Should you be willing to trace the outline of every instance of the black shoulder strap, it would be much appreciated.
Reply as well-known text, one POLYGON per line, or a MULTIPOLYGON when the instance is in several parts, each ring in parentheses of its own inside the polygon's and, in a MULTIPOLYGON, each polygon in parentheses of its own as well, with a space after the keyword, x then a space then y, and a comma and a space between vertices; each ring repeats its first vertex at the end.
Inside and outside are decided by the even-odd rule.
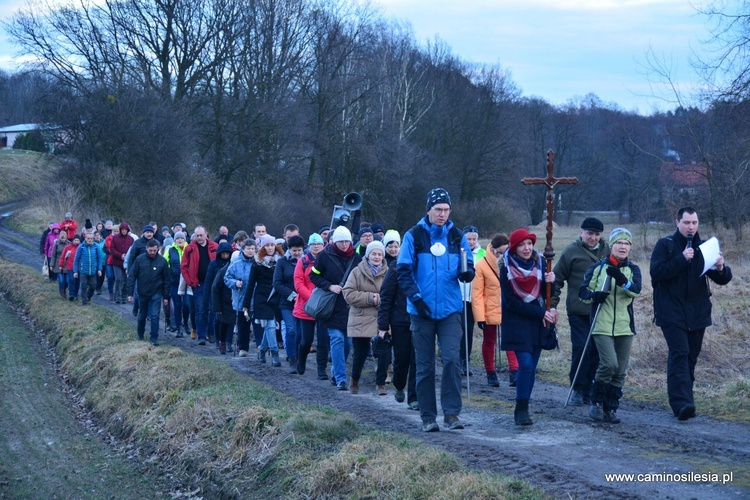
POLYGON ((348 276, 350 273, 354 260, 354 256, 352 256, 346 269, 342 280, 340 284, 343 287, 346 283, 348 276))

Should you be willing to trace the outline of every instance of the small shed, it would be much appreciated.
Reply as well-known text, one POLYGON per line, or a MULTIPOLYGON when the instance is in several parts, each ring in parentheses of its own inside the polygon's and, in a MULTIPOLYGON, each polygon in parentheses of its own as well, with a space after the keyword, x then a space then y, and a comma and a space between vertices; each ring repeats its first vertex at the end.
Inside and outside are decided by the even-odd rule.
POLYGON ((18 124, 4 127, 0 127, 0 148, 5 148, 12 149, 15 141, 18 135, 42 128, 39 124, 18 124))

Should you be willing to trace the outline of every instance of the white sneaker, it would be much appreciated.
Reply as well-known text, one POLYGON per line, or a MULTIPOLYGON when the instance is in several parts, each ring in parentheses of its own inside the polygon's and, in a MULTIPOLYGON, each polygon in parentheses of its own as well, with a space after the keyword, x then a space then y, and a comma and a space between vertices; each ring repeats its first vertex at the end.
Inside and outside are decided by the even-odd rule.
POLYGON ((248 352, 244 350, 240 350, 238 354, 239 357, 248 357, 248 352))

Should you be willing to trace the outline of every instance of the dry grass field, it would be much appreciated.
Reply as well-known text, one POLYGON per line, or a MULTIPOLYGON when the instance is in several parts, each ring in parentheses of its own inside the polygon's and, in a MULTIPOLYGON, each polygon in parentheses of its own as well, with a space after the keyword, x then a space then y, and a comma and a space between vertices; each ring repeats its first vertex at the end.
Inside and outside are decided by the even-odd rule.
POLYGON ((58 166, 58 160, 52 156, 34 152, 11 150, 0 150, 0 204, 26 197, 44 190, 53 180, 54 172, 58 166))
MULTIPOLYGON (((746 328, 750 323, 750 263, 748 253, 732 234, 721 230, 714 230, 707 224, 702 223, 698 231, 705 240, 714 235, 720 240, 727 264, 732 270, 734 278, 727 286, 719 286, 712 283, 713 325, 707 329, 702 350, 696 370, 696 402, 700 412, 721 418, 746 422, 750 421, 750 337, 746 328)), ((631 255, 633 261, 640 266, 643 276, 643 291, 635 303, 637 337, 634 342, 625 389, 625 398, 667 405, 666 380, 667 347, 660 329, 653 324, 653 292, 649 272, 649 262, 651 251, 659 238, 675 232, 675 224, 651 224, 647 226, 639 225, 622 225, 633 231, 634 243, 631 255)), ((570 340, 564 296, 570 291, 565 287, 559 308, 561 320, 558 325, 561 350, 544 352, 539 365, 540 377, 545 380, 567 386, 570 354, 570 340)), ((580 228, 560 226, 554 229, 553 245, 558 256, 569 242, 578 237, 580 228)), ((481 331, 476 329, 472 365, 481 366, 481 331)), ((543 251, 546 239, 544 226, 530 228, 538 237, 536 248, 543 251)), ((615 225, 606 222, 604 238, 615 225)))

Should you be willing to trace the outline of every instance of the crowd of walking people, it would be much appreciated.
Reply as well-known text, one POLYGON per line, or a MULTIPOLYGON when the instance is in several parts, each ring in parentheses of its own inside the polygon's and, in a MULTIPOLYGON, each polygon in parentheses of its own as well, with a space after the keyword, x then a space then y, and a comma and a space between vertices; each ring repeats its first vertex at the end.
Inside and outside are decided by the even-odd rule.
MULTIPOLYGON (((212 345, 222 354, 250 357, 252 337, 258 362, 281 368, 283 348, 289 374, 305 375, 309 355, 314 353, 318 380, 329 380, 336 389, 357 395, 367 357, 376 358, 375 394, 388 395, 386 385, 392 382, 395 400, 420 413, 424 432, 437 432, 436 352, 441 361, 440 402, 445 428, 462 430, 462 376, 472 375, 469 365, 475 322, 482 334, 482 356, 488 387, 500 387, 496 364, 496 346, 507 353, 509 386, 516 388, 515 424, 532 425, 529 408, 539 359, 558 320, 557 309, 563 288, 568 285, 566 305, 572 344, 570 376, 574 405, 589 405, 589 416, 596 421, 620 423, 617 415, 635 330, 632 302, 641 294, 641 269, 629 259, 633 238, 627 228, 615 227, 603 241, 604 223, 591 216, 582 221, 580 237, 566 247, 552 272, 535 246, 537 236, 523 228, 493 235, 484 249, 479 243, 479 231, 472 225, 459 230, 450 219, 451 198, 443 188, 428 192, 425 216, 404 234, 377 223, 360 222, 354 234, 344 224, 334 228, 324 225, 304 239, 295 223, 286 225, 280 238, 269 235, 263 222, 233 234, 223 225, 213 240, 203 225, 189 230, 183 223, 160 227, 152 220, 135 236, 128 222, 86 220, 81 230, 70 212, 62 222, 50 222, 39 243, 50 281, 57 281, 60 298, 88 306, 94 295, 107 294, 114 304, 132 304, 139 339, 144 340, 148 321, 150 343, 158 346, 162 311, 169 331, 177 338, 188 336, 202 346, 212 345), (331 296, 330 312, 322 314, 307 305, 318 304, 316 288, 331 296), (347 374, 349 353, 353 357, 347 374)), ((676 233, 658 243, 651 264, 656 322, 662 328, 669 348, 668 387, 670 404, 679 421, 696 415, 691 388, 704 329, 711 323, 709 297, 699 245, 697 212, 688 206, 678 213, 676 233)), ((705 276, 720 285, 730 282, 732 274, 721 255, 705 276)))

